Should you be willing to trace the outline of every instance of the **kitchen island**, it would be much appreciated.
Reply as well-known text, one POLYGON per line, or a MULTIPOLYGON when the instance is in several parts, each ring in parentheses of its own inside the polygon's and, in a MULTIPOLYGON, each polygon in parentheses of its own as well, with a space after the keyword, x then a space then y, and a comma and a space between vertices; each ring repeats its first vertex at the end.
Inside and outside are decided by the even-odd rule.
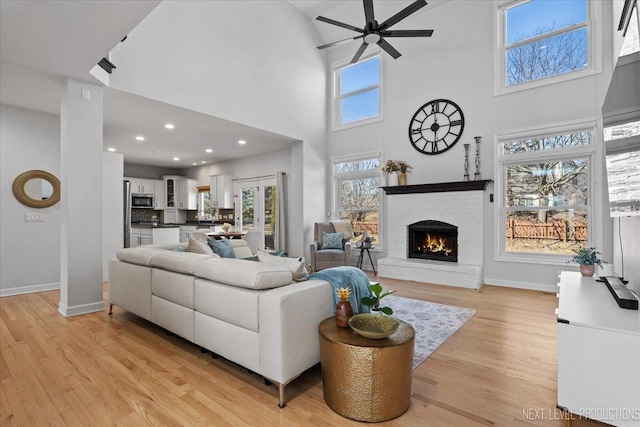
POLYGON ((135 247, 143 245, 158 244, 168 244, 179 243, 180 239, 180 225, 163 224, 153 225, 152 224, 132 224, 131 230, 130 245, 129 247, 135 247))

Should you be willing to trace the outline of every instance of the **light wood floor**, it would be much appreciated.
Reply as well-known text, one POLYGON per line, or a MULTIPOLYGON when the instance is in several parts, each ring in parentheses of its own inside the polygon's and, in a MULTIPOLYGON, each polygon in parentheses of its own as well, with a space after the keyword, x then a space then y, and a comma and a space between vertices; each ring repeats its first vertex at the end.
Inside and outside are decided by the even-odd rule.
MULTIPOLYGON (((116 307, 112 317, 103 312, 64 319, 58 312, 59 291, 0 298, 0 425, 69 425, 92 426, 123 425, 300 426, 345 426, 362 424, 342 418, 327 407, 323 399, 320 368, 312 368, 287 387, 288 408, 278 409, 276 386, 265 386, 261 377, 223 359, 214 360, 198 348, 175 336, 168 336, 158 327, 116 307)), ((508 426, 529 425, 563 426, 562 414, 556 410, 556 320, 554 314, 557 301, 553 294, 487 286, 478 291, 386 279, 378 279, 385 285, 398 291, 397 295, 475 309, 478 313, 414 371, 411 406, 403 416, 383 425, 404 426, 508 426)), ((585 420, 576 420, 574 426, 601 425, 585 420)))

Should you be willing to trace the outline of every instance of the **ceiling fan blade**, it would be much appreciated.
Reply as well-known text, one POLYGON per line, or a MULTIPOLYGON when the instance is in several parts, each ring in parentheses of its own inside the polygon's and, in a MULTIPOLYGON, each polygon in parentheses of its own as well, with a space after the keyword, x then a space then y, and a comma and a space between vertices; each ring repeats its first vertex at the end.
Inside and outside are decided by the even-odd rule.
POLYGON ((378 26, 378 30, 382 31, 394 25, 398 22, 412 14, 423 7, 427 5, 426 0, 416 0, 416 1, 401 11, 391 17, 378 26))
POLYGON ((364 33, 364 30, 362 29, 349 24, 347 24, 327 18, 322 16, 318 16, 316 19, 320 21, 324 22, 344 28, 361 33, 364 33))
POLYGON ((357 62, 366 49, 368 45, 366 42, 363 42, 362 44, 354 56, 350 63, 352 63, 352 64, 357 62))
POLYGON ((365 19, 367 27, 373 28, 375 24, 374 11, 373 4, 373 0, 363 0, 364 5, 365 19))
POLYGON ((384 39, 382 38, 376 43, 384 50, 395 59, 396 59, 402 55, 389 43, 384 39))
POLYGON ((342 44, 364 37, 364 35, 359 35, 361 36, 357 36, 337 41, 317 47, 317 49, 323 49, 342 44))
POLYGON ((392 30, 390 31, 385 31, 378 33, 383 37, 431 37, 433 33, 433 30, 392 30))

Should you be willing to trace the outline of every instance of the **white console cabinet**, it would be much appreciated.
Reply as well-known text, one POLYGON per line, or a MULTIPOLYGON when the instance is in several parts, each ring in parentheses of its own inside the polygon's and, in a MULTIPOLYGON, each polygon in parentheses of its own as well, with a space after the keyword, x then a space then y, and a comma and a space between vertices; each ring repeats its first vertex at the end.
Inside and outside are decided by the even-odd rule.
POLYGON ((564 271, 560 273, 558 319, 558 392, 557 405, 571 413, 617 426, 640 427, 640 311, 620 308, 604 283, 595 281, 593 277, 582 277, 580 273, 564 271))

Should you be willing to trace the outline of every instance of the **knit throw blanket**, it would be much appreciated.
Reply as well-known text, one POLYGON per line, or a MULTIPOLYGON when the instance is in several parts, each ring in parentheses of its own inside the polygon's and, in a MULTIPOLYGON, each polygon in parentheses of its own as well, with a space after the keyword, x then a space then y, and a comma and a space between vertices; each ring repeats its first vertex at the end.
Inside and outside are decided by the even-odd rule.
POLYGON ((336 291, 340 288, 349 288, 351 292, 349 300, 352 306, 354 314, 370 312, 370 307, 360 303, 362 297, 373 295, 372 294, 369 287, 370 282, 368 276, 361 270, 355 267, 347 266, 342 266, 322 270, 311 275, 308 280, 315 279, 328 281, 332 286, 334 290, 333 307, 335 309, 338 298, 336 291))

